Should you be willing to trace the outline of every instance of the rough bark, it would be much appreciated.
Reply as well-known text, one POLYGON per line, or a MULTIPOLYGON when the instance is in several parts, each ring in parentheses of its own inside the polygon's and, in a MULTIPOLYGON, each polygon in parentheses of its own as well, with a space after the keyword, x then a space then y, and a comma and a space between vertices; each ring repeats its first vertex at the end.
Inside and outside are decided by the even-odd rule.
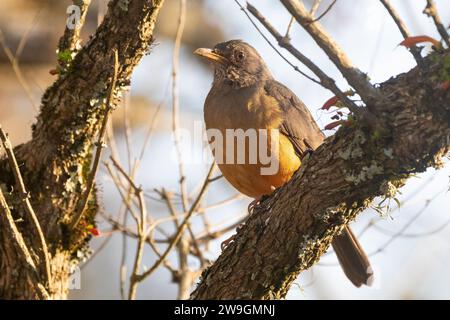
POLYGON ((204 272, 197 288, 191 295, 191 299, 268 299, 285 297, 292 283, 300 273, 313 265, 328 248, 334 236, 339 233, 342 227, 368 206, 376 196, 393 197, 397 189, 409 175, 424 171, 429 167, 439 167, 443 156, 447 154, 450 144, 450 91, 442 88, 441 83, 449 80, 449 67, 450 55, 448 51, 430 54, 424 61, 424 71, 415 68, 383 83, 379 86, 380 97, 371 108, 383 129, 369 129, 357 121, 352 121, 326 140, 302 165, 290 182, 276 191, 254 208, 246 223, 238 229, 233 242, 226 248, 216 262, 204 272))
MULTIPOLYGON (((120 66, 115 94, 115 102, 120 97, 120 93, 129 86, 131 73, 142 57, 147 52, 152 41, 155 21, 164 0, 147 1, 143 0, 128 1, 112 0, 103 22, 89 41, 77 54, 72 61, 64 61, 67 68, 62 68, 56 81, 45 93, 42 99, 41 110, 36 122, 33 126, 32 139, 27 143, 16 147, 15 151, 25 183, 31 195, 31 201, 47 240, 51 256, 53 282, 49 290, 52 298, 66 298, 68 291, 67 282, 71 266, 76 265, 83 254, 89 236, 84 227, 87 223, 92 223, 98 207, 93 196, 81 222, 76 230, 68 230, 67 225, 79 205, 79 201, 86 187, 86 180, 90 167, 92 145, 101 123, 107 91, 113 74, 113 50, 118 49, 120 66)), ((5 228, 0 219, 0 298, 11 299, 33 299, 37 296, 24 264, 4 230, 5 228)), ((8 196, 7 201, 15 218, 25 217, 20 201, 13 190, 14 178, 7 162, 3 158, 0 162, 0 186, 8 196)), ((24 218, 18 225, 26 243, 37 257, 30 223, 24 218)))

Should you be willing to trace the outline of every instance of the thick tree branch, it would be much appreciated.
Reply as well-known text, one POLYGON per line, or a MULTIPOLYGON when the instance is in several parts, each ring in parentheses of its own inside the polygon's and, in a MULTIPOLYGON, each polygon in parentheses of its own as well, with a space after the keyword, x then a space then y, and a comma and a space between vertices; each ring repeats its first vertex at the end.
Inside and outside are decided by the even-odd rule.
POLYGON ((29 195, 27 191, 15 156, 13 150, 11 143, 7 135, 0 125, 0 139, 6 152, 11 169, 12 169, 15 180, 15 185, 25 211, 26 211, 28 218, 31 222, 35 236, 36 249, 39 248, 37 251, 40 257, 39 263, 42 268, 44 276, 44 285, 49 288, 51 284, 51 279, 50 256, 45 238, 37 216, 30 202, 29 195))
MULTIPOLYGON (((52 274, 56 275, 54 290, 50 290, 53 297, 63 298, 67 293, 67 282, 69 261, 78 259, 86 244, 87 230, 82 226, 93 223, 98 209, 94 191, 88 203, 81 222, 76 230, 70 230, 67 226, 72 220, 86 187, 92 159, 91 152, 94 140, 102 126, 108 91, 115 74, 111 59, 111 53, 117 48, 119 65, 117 72, 117 83, 110 104, 115 105, 121 93, 129 86, 132 71, 141 59, 148 51, 153 39, 153 29, 163 0, 137 0, 131 1, 113 0, 109 2, 109 9, 97 31, 66 67, 59 70, 58 79, 46 91, 42 99, 41 111, 32 129, 32 138, 28 143, 18 146, 14 149, 25 183, 30 194, 30 199, 49 245, 51 256, 52 274)), ((36 298, 35 289, 27 282, 8 273, 0 272, 0 298, 36 298)), ((8 261, 8 267, 19 271, 25 268, 23 262, 14 258, 14 249, 10 248, 4 234, 0 231, 0 261, 8 261)), ((5 160, 0 160, 0 172, 1 182, 7 186, 14 186, 14 178, 5 160)), ((24 237, 31 237, 31 233, 22 233, 24 237)), ((12 213, 22 215, 22 211, 12 213)), ((81 1, 87 5, 89 1, 81 1)), ((2 269, 7 267, 1 263, 2 269)))
POLYGON ((37 269, 36 265, 20 232, 17 227, 8 205, 1 189, 0 190, 0 227, 3 223, 3 228, 12 240, 14 246, 16 247, 20 257, 25 262, 25 266, 28 271, 31 278, 38 294, 42 299, 48 298, 49 294, 42 283, 39 270, 37 269))
POLYGON ((369 205, 376 196, 392 197, 396 190, 410 174, 425 171, 428 166, 439 167, 443 156, 448 152, 450 144, 450 91, 439 89, 444 61, 450 60, 450 51, 434 53, 424 59, 425 71, 419 71, 417 67, 380 85, 380 93, 383 98, 377 101, 376 116, 389 127, 388 134, 382 135, 363 127, 357 122, 348 127, 343 127, 333 136, 328 138, 312 155, 304 160, 301 167, 288 184, 280 188, 254 208, 246 223, 238 229, 233 241, 210 268, 205 271, 197 288, 191 295, 191 299, 260 299, 283 298, 298 275, 316 263, 329 246, 333 238, 344 226, 369 205))

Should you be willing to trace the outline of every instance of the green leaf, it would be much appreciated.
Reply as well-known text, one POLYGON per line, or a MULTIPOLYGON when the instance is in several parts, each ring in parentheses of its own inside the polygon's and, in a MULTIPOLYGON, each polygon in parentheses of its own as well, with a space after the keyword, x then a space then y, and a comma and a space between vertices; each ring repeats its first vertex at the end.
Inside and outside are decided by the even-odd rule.
POLYGON ((67 64, 68 62, 69 64, 72 60, 72 54, 70 50, 67 49, 63 51, 58 53, 58 60, 67 64))

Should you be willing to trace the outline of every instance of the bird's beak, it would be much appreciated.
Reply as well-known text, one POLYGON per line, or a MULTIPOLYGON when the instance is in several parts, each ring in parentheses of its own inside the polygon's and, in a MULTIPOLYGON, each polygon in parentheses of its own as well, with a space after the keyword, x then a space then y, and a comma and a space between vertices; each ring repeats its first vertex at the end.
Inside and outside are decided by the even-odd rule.
POLYGON ((206 48, 199 48, 194 51, 194 54, 198 55, 207 59, 215 63, 219 63, 223 65, 227 64, 228 60, 224 57, 221 55, 214 52, 213 51, 213 50, 206 48))

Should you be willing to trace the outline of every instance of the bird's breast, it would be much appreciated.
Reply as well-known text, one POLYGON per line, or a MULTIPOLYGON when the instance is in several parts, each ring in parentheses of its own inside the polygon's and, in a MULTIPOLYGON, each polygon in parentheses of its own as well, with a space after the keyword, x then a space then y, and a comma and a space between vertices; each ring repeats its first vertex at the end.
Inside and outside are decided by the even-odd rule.
POLYGON ((278 129, 283 119, 283 114, 276 100, 269 96, 265 95, 262 88, 253 88, 246 90, 236 90, 229 92, 216 92, 212 89, 205 102, 204 115, 208 138, 217 163, 225 178, 242 193, 255 198, 271 193, 273 189, 287 182, 300 165, 300 160, 295 153, 292 143, 286 137, 279 134, 278 129), (261 168, 272 168, 272 171, 268 170, 265 171, 261 168), (271 162, 276 160, 276 164, 271 162))

